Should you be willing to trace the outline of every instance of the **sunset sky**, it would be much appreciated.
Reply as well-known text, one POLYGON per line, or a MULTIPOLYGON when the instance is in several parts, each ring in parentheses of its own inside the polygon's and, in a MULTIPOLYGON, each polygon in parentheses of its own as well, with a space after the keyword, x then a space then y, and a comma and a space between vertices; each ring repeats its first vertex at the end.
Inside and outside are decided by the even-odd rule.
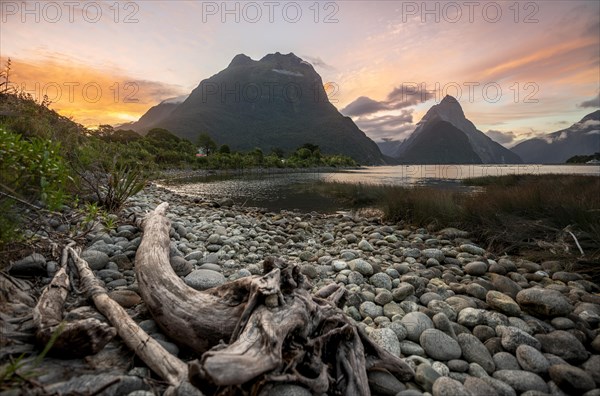
POLYGON ((256 60, 273 52, 294 53, 311 63, 329 85, 330 101, 351 118, 374 140, 405 138, 429 107, 440 101, 446 92, 458 98, 468 118, 481 130, 508 147, 524 139, 565 128, 599 107, 600 69, 600 1, 445 2, 375 1, 220 2, 200 1, 16 1, 0 0, 0 61, 3 68, 8 57, 12 58, 11 82, 37 97, 47 93, 55 110, 87 126, 135 121, 150 107, 168 98, 189 93, 200 81, 224 69, 236 54, 243 53, 256 60))

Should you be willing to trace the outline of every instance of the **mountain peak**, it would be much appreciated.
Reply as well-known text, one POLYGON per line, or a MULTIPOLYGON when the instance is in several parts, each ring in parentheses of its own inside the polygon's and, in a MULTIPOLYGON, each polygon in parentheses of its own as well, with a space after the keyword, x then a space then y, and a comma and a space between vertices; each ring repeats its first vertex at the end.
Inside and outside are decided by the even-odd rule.
POLYGON ((415 130, 396 150, 394 157, 399 158, 403 161, 429 163, 520 163, 521 159, 513 153, 492 140, 476 128, 474 124, 466 118, 462 108, 458 100, 447 94, 439 103, 431 107, 424 117, 420 120, 415 130))
POLYGON ((580 122, 583 122, 591 120, 599 121, 600 119, 600 110, 597 110, 593 112, 589 114, 588 113, 585 117, 584 116, 580 122))
POLYGON ((254 62, 251 58, 244 54, 238 54, 233 58, 228 67, 237 66, 241 66, 250 64, 254 62))
POLYGON ((293 52, 291 52, 287 54, 281 54, 280 52, 276 52, 273 54, 268 54, 263 57, 260 61, 284 61, 292 63, 299 63, 303 61, 300 57, 296 56, 293 52))
POLYGON ((465 116, 462 108, 457 99, 447 94, 440 103, 431 107, 424 118, 426 120, 436 116, 443 120, 451 123, 458 128, 462 130, 469 129, 468 121, 465 116))
POLYGON ((257 146, 266 152, 275 147, 291 153, 298 147, 306 143, 318 145, 322 153, 347 155, 364 164, 384 164, 384 159, 376 144, 365 135, 350 118, 345 118, 328 99, 319 75, 310 64, 293 54, 272 53, 254 61, 244 54, 235 55, 229 67, 206 79, 202 80, 185 101, 177 105, 165 103, 158 106, 140 122, 132 127, 144 132, 157 127, 168 129, 177 136, 195 141, 200 132, 207 133, 220 144, 227 144, 234 150, 251 150, 257 146))
POLYGON ((460 107, 460 105, 457 99, 450 95, 446 95, 440 103, 453 104, 458 104, 460 107))

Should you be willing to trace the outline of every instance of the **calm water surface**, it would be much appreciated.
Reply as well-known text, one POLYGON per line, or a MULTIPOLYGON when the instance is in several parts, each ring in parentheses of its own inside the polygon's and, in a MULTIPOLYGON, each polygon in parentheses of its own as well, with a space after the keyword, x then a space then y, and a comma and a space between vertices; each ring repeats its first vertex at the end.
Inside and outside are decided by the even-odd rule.
POLYGON ((397 166, 367 167, 359 169, 333 172, 270 173, 259 175, 222 175, 170 181, 165 187, 182 194, 210 198, 228 196, 237 203, 255 207, 263 207, 272 211, 297 209, 304 212, 313 211, 329 213, 345 209, 333 199, 315 191, 312 187, 317 182, 322 181, 411 186, 428 186, 447 189, 467 190, 471 187, 462 186, 460 180, 470 177, 506 175, 511 174, 550 174, 575 174, 600 176, 600 165, 407 165, 397 166))

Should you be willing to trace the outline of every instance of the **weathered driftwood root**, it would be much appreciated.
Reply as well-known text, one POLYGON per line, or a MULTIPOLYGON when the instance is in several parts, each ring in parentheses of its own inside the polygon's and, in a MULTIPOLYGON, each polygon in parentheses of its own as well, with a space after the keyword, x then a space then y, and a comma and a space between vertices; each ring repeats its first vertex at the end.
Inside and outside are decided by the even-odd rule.
POLYGON ((63 306, 70 289, 70 285, 66 262, 68 258, 68 249, 72 244, 64 248, 61 267, 57 272, 51 282, 44 290, 32 312, 33 322, 37 329, 36 334, 36 341, 43 346, 48 343, 55 332, 59 333, 52 346, 51 353, 59 357, 81 357, 94 354, 101 350, 116 334, 115 330, 106 324, 94 318, 90 318, 71 322, 63 322, 63 306))
POLYGON ((135 323, 121 306, 109 297, 94 275, 86 261, 80 258, 78 254, 70 247, 69 252, 79 272, 82 290, 88 298, 92 299, 97 309, 108 318, 125 344, 130 348, 158 375, 170 385, 178 386, 188 378, 188 369, 185 363, 165 350, 157 341, 152 338, 135 323))
POLYGON ((219 394, 256 393, 266 384, 280 381, 301 383, 317 394, 370 395, 367 370, 387 370, 402 381, 410 380, 414 374, 411 368, 399 358, 389 353, 370 340, 336 305, 344 298, 345 289, 337 285, 326 287, 313 296, 308 292, 306 282, 298 267, 279 260, 267 259, 264 263, 264 276, 248 277, 202 292, 190 288, 172 271, 169 260, 169 236, 170 222, 165 216, 168 204, 163 202, 144 221, 144 234, 136 258, 136 272, 142 296, 155 320, 170 338, 202 355, 200 359, 190 364, 190 381, 203 391, 219 394))

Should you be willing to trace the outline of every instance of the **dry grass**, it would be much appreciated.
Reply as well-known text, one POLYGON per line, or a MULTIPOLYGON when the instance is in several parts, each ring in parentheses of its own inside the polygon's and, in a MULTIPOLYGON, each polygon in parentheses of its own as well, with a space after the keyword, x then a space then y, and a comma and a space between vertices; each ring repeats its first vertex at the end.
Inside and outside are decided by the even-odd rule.
POLYGON ((548 259, 579 260, 579 251, 572 237, 567 231, 573 232, 584 250, 587 264, 597 262, 600 257, 600 178, 593 176, 559 175, 509 175, 505 176, 467 179, 462 183, 475 188, 469 192, 421 187, 408 188, 397 186, 367 185, 343 183, 323 183, 317 187, 321 192, 336 196, 342 203, 355 207, 377 207, 383 211, 385 220, 432 228, 441 228, 451 226, 464 229, 479 237, 477 241, 495 253, 523 254, 527 252, 528 256, 541 260, 548 259))

